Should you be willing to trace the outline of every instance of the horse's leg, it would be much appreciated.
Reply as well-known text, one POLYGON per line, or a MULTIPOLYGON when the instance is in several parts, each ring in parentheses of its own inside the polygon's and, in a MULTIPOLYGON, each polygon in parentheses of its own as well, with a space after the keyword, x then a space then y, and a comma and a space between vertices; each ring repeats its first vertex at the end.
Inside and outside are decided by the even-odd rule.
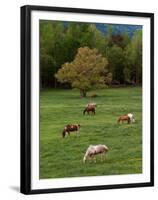
POLYGON ((81 135, 80 134, 80 129, 78 129, 77 132, 77 136, 81 135))
POLYGON ((94 163, 96 163, 96 159, 95 155, 92 155, 92 159, 94 163))
POLYGON ((64 139, 66 135, 66 134, 65 130, 63 130, 62 135, 64 139))
POLYGON ((76 135, 78 138, 79 134, 78 129, 76 132, 76 135))
POLYGON ((88 163, 89 162, 91 162, 91 157, 89 155, 87 158, 88 163))
POLYGON ((94 155, 94 163, 96 163, 96 157, 94 155))
POLYGON ((88 159, 90 163, 93 163, 93 158, 94 156, 93 155, 89 155, 87 161, 88 159))
POLYGON ((104 158, 103 156, 104 160, 106 160, 106 152, 104 152, 103 154, 104 158))
POLYGON ((86 112, 86 108, 83 112, 84 116, 86 112))
POLYGON ((101 161, 104 161, 105 159, 105 152, 102 152, 100 156, 101 157, 101 161))
POLYGON ((65 131, 65 137, 67 137, 67 131, 65 131))
POLYGON ((101 161, 102 163, 103 157, 102 152, 100 155, 101 161))

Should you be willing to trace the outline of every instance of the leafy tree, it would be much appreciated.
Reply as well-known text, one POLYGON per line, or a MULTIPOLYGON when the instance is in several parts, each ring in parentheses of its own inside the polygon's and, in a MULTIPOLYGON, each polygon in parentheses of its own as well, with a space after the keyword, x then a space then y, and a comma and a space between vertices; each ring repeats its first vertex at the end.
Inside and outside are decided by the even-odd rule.
POLYGON ((128 32, 124 32, 121 34, 123 39, 122 41, 122 45, 121 45, 124 50, 128 45, 129 45, 131 40, 129 35, 128 32))
POLYGON ((64 26, 62 22, 55 22, 42 20, 40 23, 40 58, 41 78, 41 86, 46 87, 51 86, 53 80, 54 82, 56 81, 52 79, 53 75, 57 70, 57 66, 59 66, 65 62, 64 51, 66 50, 62 47, 66 46, 64 44, 64 26))
POLYGON ((105 44, 105 38, 103 34, 96 28, 95 24, 91 24, 76 22, 72 22, 68 24, 67 29, 65 36, 65 41, 66 41, 65 45, 67 49, 66 54, 67 59, 66 62, 68 61, 69 62, 73 60, 77 52, 77 49, 80 47, 88 46, 90 48, 97 48, 100 53, 104 53, 106 51, 104 50, 105 44))
POLYGON ((134 83, 137 85, 141 83, 142 81, 142 32, 141 30, 137 30, 134 34, 132 38, 130 43, 127 46, 125 50, 125 67, 124 72, 126 81, 134 83))
POLYGON ((51 75, 53 74, 53 69, 52 67, 54 63, 53 56, 52 58, 50 51, 51 53, 51 47, 52 49, 50 42, 53 38, 51 33, 52 31, 52 26, 49 22, 45 21, 41 21, 40 24, 40 65, 41 79, 40 77, 41 82, 41 86, 44 87, 48 86, 50 81, 52 79, 51 75))
POLYGON ((94 24, 90 24, 92 25, 89 25, 89 30, 92 36, 91 44, 89 45, 85 45, 88 46, 91 48, 95 48, 98 49, 99 53, 102 53, 100 54, 105 55, 106 51, 107 43, 108 42, 106 37, 105 36, 102 32, 98 30, 94 24))
POLYGON ((133 63, 135 74, 135 78, 137 86, 141 81, 142 73, 142 32, 141 30, 137 30, 134 35, 131 42, 132 49, 133 63))
MULTIPOLYGON (((40 23, 40 71, 41 79, 40 77, 42 87, 58 87, 57 80, 54 75, 64 63, 72 63, 79 48, 87 46, 91 49, 97 49, 100 54, 108 60, 108 65, 106 69, 108 68, 113 75, 113 81, 116 81, 120 83, 130 83, 140 84, 142 80, 142 34, 141 30, 136 30, 132 38, 131 38, 127 32, 120 33, 118 34, 114 33, 112 25, 106 26, 105 30, 107 30, 106 35, 98 29, 95 24, 91 23, 71 22, 51 21, 41 20, 40 23)), ((106 81, 110 84, 112 76, 111 75, 108 82, 106 76, 106 81)))
POLYGON ((116 45, 112 45, 114 46, 108 48, 107 52, 107 56, 109 64, 108 66, 110 71, 111 72, 112 72, 113 77, 113 81, 115 82, 117 81, 119 83, 123 83, 124 81, 124 75, 123 71, 124 67, 124 56, 123 49, 120 47, 116 45))
POLYGON ((108 25, 107 28, 107 35, 106 33, 108 41, 110 41, 111 38, 113 33, 113 29, 112 25, 108 25))
POLYGON ((130 41, 130 37, 129 37, 128 33, 121 33, 117 34, 111 35, 108 41, 108 44, 111 48, 111 46, 116 45, 122 48, 123 49, 127 46, 130 41))
POLYGON ((62 65, 62 66, 58 71, 56 75, 55 75, 59 82, 64 83, 70 83, 72 87, 72 88, 76 88, 80 90, 80 95, 81 97, 85 97, 87 91, 93 88, 104 87, 106 86, 105 83, 110 82, 111 78, 111 73, 108 72, 107 67, 107 63, 108 65, 107 59, 100 54, 99 54, 97 49, 91 49, 88 47, 80 47, 78 50, 74 60, 72 62, 68 62, 62 65))

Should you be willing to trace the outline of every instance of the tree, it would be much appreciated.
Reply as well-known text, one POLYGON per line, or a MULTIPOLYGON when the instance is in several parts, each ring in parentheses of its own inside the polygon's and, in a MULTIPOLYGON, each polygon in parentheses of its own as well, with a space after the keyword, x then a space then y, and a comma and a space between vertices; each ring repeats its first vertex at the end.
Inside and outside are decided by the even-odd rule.
POLYGON ((141 83, 142 81, 142 32, 141 30, 137 30, 134 34, 132 38, 130 43, 127 46, 125 50, 125 67, 124 72, 126 81, 135 83, 137 85, 141 83))
POLYGON ((107 59, 100 54, 99 54, 97 49, 91 49, 88 47, 80 47, 77 52, 76 56, 72 62, 68 62, 62 65, 60 69, 58 71, 55 76, 58 80, 59 82, 64 83, 70 83, 72 87, 72 88, 76 88, 80 90, 80 95, 81 97, 85 97, 87 91, 93 88, 98 88, 105 87, 107 82, 111 81, 111 73, 108 72, 107 67, 107 63, 108 65, 107 59))
POLYGON ((133 63, 134 67, 135 75, 136 85, 137 85, 141 82, 142 72, 142 32, 141 30, 137 30, 134 35, 131 42, 132 48, 133 63))
POLYGON ((52 34, 52 26, 50 22, 45 21, 41 21, 40 26, 40 63, 41 79, 41 87, 45 87, 49 85, 50 81, 51 79, 52 81, 53 67, 52 67, 54 64, 54 60, 50 53, 52 48, 51 46, 51 42, 53 38, 51 32, 52 34))
POLYGON ((100 54, 105 55, 106 53, 106 49, 108 41, 104 34, 100 31, 97 29, 95 24, 91 24, 90 26, 89 24, 89 30, 91 34, 91 41, 89 45, 85 45, 85 46, 89 46, 90 48, 94 48, 98 49, 99 53, 102 53, 100 54))
POLYGON ((124 67, 124 56, 123 49, 120 47, 116 45, 113 45, 111 48, 110 46, 107 52, 107 56, 109 64, 108 66, 113 75, 113 81, 118 81, 116 82, 123 83, 124 81, 124 75, 123 71, 124 67))
POLYGON ((65 62, 65 58, 64 55, 65 48, 62 48, 65 46, 64 41, 64 26, 62 22, 55 22, 42 20, 40 23, 40 59, 41 79, 41 86, 44 87, 50 87, 52 84, 55 85, 55 81, 56 80, 52 79, 53 75, 57 72, 57 66, 59 66, 65 62))

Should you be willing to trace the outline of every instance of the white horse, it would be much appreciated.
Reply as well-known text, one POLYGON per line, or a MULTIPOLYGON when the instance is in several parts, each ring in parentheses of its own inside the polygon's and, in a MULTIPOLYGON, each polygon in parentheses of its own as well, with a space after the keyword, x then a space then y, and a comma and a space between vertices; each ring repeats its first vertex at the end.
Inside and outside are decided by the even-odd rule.
MULTIPOLYGON (((108 147, 105 145, 100 144, 98 145, 90 145, 87 150, 84 156, 83 160, 84 164, 88 158, 89 161, 89 159, 93 159, 93 158, 95 159, 94 156, 100 154, 101 156, 101 161, 104 155, 105 158, 105 155, 108 151, 108 147)), ((96 163, 96 160, 94 160, 95 161, 96 163)))
POLYGON ((135 122, 135 119, 133 114, 132 113, 128 113, 127 115, 130 119, 130 122, 133 123, 135 122))

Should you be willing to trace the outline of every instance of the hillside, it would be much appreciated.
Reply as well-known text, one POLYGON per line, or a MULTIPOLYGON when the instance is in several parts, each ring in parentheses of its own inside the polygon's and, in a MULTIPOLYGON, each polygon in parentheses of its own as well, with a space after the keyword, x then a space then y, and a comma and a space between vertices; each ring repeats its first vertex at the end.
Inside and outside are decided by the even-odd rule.
POLYGON ((112 26, 113 34, 119 34, 125 32, 126 32, 130 35, 128 36, 133 36, 134 32, 137 30, 143 29, 142 28, 142 26, 140 25, 128 25, 116 24, 108 24, 96 23, 95 26, 96 24, 96 28, 105 34, 107 33, 108 29, 108 27, 109 25, 112 26))

